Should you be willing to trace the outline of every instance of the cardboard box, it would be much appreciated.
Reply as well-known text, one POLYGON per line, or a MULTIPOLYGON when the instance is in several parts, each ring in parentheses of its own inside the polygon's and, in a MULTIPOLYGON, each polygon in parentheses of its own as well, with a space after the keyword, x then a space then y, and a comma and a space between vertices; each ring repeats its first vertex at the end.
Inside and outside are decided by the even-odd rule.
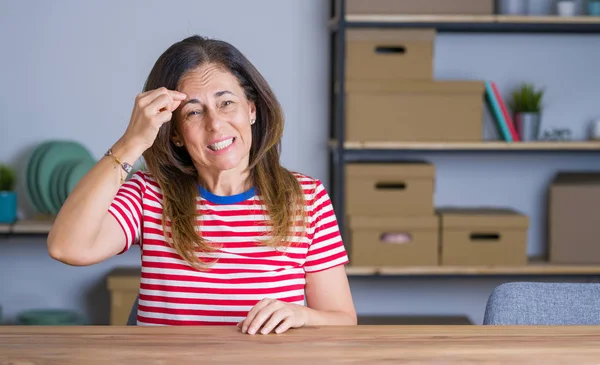
POLYGON ((408 81, 398 82, 359 81, 347 83, 346 116, 346 141, 390 141, 449 142, 472 142, 481 141, 483 137, 484 93, 484 82, 476 81, 426 81, 418 82, 408 81))
POLYGON ((110 325, 126 325, 132 307, 139 292, 141 272, 140 268, 132 267, 134 268, 117 268, 111 271, 107 278, 107 287, 110 292, 110 325))
POLYGON ((348 219, 350 234, 350 261, 352 266, 386 266, 390 267, 407 266, 437 266, 439 261, 439 222, 435 214, 430 216, 396 217, 380 217, 352 216, 348 219))
POLYGON ((600 264, 600 172, 564 172, 556 175, 549 189, 549 261, 558 264, 600 264))
POLYGON ((382 163, 354 163, 345 165, 346 181, 345 198, 346 214, 362 216, 426 216, 435 214, 434 204, 435 174, 435 167, 430 163, 422 161, 404 161, 406 162, 382 163))
POLYGON ((489 208, 438 208, 437 212, 440 217, 441 241, 441 265, 491 265, 518 266, 527 264, 527 238, 529 223, 528 217, 511 209, 489 208))
POLYGON ((346 14, 392 14, 396 15, 421 14, 467 15, 494 15, 494 0, 346 0, 346 14))
POLYGON ((436 33, 434 29, 351 29, 347 31, 346 60, 346 80, 353 80, 431 80, 433 76, 434 41, 436 33))

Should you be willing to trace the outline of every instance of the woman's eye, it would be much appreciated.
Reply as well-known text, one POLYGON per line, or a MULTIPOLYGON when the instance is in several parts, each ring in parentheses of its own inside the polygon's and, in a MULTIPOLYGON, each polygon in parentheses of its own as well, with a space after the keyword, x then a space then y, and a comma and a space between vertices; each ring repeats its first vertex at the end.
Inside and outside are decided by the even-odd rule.
POLYGON ((200 115, 202 113, 199 111, 191 111, 186 115, 189 117, 200 115))
POLYGON ((232 104, 233 104, 233 102, 229 100, 225 101, 222 103, 222 105, 223 107, 228 106, 232 104))

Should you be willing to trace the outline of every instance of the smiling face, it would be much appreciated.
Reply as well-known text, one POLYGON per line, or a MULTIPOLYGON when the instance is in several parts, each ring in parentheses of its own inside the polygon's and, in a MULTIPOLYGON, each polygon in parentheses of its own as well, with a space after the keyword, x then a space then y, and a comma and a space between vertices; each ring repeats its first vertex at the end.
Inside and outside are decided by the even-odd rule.
POLYGON ((252 142, 252 123, 256 118, 256 111, 255 104, 247 99, 243 90, 235 76, 217 65, 207 64, 189 72, 180 80, 178 90, 186 94, 186 98, 176 112, 177 127, 173 139, 176 144, 183 144, 182 148, 186 148, 192 159, 200 176, 205 173, 214 174, 233 169, 241 173, 249 165, 249 154, 252 142))

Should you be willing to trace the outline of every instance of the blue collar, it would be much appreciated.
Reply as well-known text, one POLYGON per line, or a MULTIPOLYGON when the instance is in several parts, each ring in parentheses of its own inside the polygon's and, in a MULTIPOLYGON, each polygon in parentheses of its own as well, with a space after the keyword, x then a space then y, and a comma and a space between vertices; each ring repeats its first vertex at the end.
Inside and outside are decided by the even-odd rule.
POLYGON ((216 195, 212 193, 200 186, 198 186, 198 190, 201 197, 212 203, 217 204, 234 204, 242 202, 251 198, 255 195, 255 188, 253 187, 246 191, 242 193, 234 195, 228 196, 224 196, 216 195))

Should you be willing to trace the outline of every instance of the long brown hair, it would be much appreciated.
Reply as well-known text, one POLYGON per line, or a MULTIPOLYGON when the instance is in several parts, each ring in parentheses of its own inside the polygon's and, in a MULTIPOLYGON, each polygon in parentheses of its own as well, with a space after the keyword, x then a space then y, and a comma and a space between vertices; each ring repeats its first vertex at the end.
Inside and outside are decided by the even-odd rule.
MULTIPOLYGON (((289 237, 303 234, 306 223, 305 202, 302 188, 297 178, 280 164, 281 140, 285 120, 279 102, 265 79, 241 52, 227 42, 205 38, 195 35, 173 44, 159 57, 152 69, 144 86, 144 91, 164 87, 175 91, 181 78, 188 72, 206 64, 215 64, 230 72, 236 77, 248 100, 256 104, 256 120, 252 130, 252 142, 249 158, 249 178, 254 185, 269 214, 271 229, 263 243, 273 247, 287 246, 291 243, 289 237)), ((175 116, 172 121, 162 126, 154 143, 143 155, 148 170, 160 186, 163 194, 163 228, 170 220, 171 238, 167 240, 189 264, 199 269, 207 267, 207 263, 199 261, 196 251, 211 252, 218 248, 201 237, 197 229, 199 220, 196 205, 198 174, 187 151, 174 145, 172 139, 175 128, 175 116)), ((168 234, 165 228, 165 239, 168 234)))

